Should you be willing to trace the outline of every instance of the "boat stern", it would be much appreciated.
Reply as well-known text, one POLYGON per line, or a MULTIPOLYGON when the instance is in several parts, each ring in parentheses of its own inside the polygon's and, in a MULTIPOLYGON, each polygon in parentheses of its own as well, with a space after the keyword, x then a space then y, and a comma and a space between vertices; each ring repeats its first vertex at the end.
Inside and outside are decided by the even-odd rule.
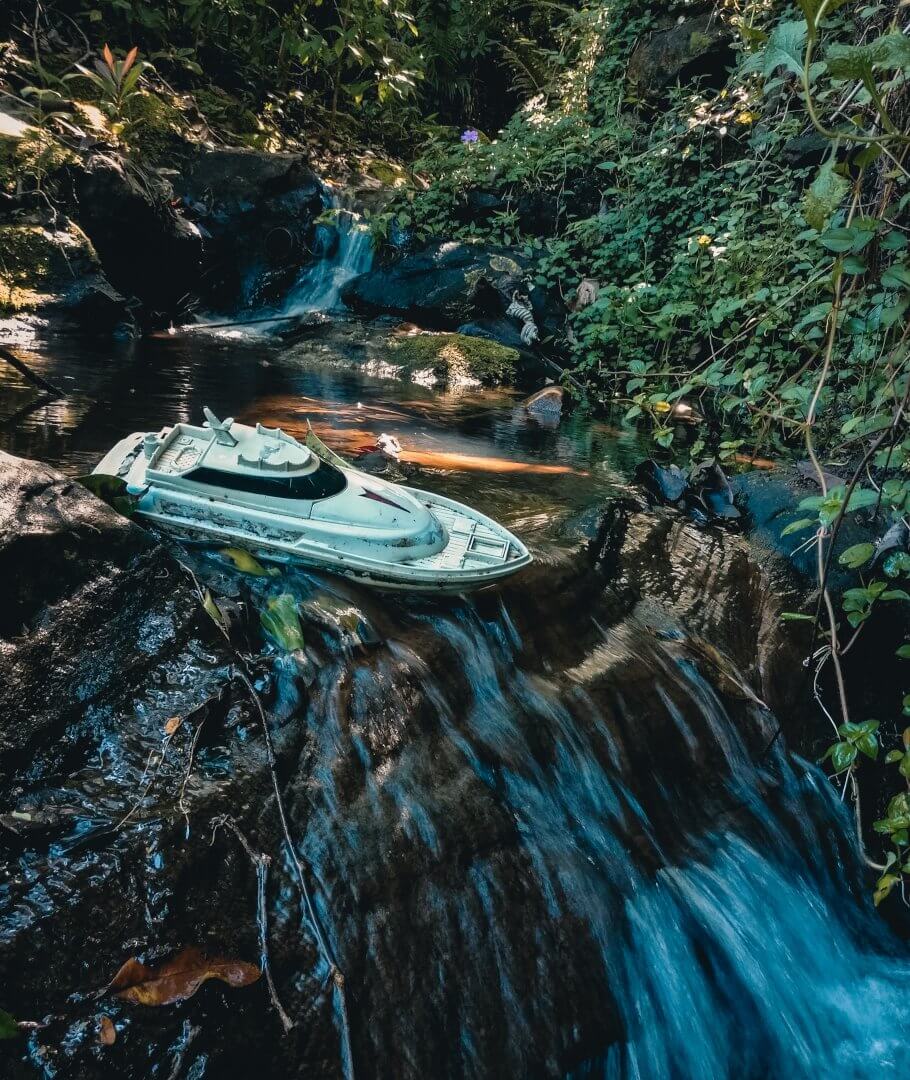
POLYGON ((93 473, 114 476, 119 476, 125 479, 128 472, 142 446, 146 432, 134 432, 117 442, 113 448, 109 450, 92 471, 93 473))

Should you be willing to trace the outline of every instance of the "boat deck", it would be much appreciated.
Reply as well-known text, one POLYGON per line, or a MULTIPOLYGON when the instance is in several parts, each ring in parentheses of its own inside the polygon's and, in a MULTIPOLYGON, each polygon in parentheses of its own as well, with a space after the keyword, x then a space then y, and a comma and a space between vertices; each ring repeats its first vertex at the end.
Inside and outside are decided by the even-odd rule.
POLYGON ((435 570, 481 569, 503 564, 509 561, 512 554, 510 541, 497 531, 467 515, 431 501, 427 501, 428 506, 444 525, 449 536, 449 542, 443 550, 425 558, 408 561, 407 565, 420 568, 435 570))

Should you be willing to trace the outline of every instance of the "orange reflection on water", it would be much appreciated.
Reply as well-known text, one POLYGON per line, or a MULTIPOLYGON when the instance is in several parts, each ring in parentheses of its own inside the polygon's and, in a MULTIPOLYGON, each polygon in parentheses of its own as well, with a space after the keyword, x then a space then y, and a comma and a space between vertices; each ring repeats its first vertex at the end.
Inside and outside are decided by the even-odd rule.
MULTIPOLYGON (((243 422, 254 422, 258 419, 265 427, 280 426, 289 434, 301 439, 306 436, 306 419, 331 418, 332 422, 358 426, 339 427, 317 422, 313 424, 314 431, 332 449, 341 454, 354 455, 374 449, 379 432, 365 429, 361 424, 391 421, 388 431, 403 440, 405 436, 395 431, 410 420, 407 416, 384 404, 370 403, 360 408, 350 403, 320 401, 312 398, 276 396, 257 402, 256 409, 257 415, 248 419, 242 413, 237 417, 243 422)), ((472 471, 505 474, 513 473, 547 475, 573 474, 583 476, 589 474, 565 465, 549 465, 503 458, 437 450, 427 451, 404 448, 400 456, 402 461, 433 468, 457 471, 472 471)))
POLYGON ((547 465, 500 458, 434 451, 429 452, 404 449, 400 456, 401 460, 433 468, 447 469, 463 471, 479 471, 501 473, 548 474, 552 475, 575 473, 579 475, 588 475, 568 466, 558 465, 547 465))

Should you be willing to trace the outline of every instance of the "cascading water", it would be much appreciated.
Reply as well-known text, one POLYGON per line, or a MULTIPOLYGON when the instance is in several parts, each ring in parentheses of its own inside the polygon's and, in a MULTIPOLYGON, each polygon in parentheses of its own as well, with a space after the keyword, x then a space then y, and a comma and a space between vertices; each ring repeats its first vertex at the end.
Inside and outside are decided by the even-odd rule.
MULTIPOLYGON (((176 550, 248 638, 243 648, 272 733, 287 821, 329 949, 344 975, 356 1080, 555 1078, 586 1080, 764 1080, 769 1077, 895 1077, 909 1074, 910 958, 873 910, 848 815, 822 772, 788 751, 772 717, 668 629, 656 633, 629 612, 563 527, 607 496, 580 472, 559 476, 426 473, 419 482, 479 503, 534 543, 539 562, 499 594, 439 603, 372 593, 348 582, 286 569, 277 575, 239 575, 225 554, 176 550), (269 600, 284 592, 297 600, 305 649, 292 653, 265 644, 258 627, 269 600)), ((141 661, 114 696, 96 690, 108 658, 89 654, 81 691, 46 744, 22 757, 0 821, 0 1006, 44 1025, 4 1048, 3 1080, 113 1078, 117 1080, 342 1077, 338 1005, 284 846, 257 712, 206 616, 194 630, 185 613, 141 618, 141 661), (240 991, 208 983, 186 1001, 144 1011, 97 993, 132 954, 154 964, 189 944, 255 963, 265 923, 278 998, 296 1025, 287 1037, 261 981, 240 991), (229 829, 212 829, 224 813, 271 862, 267 883, 229 829), (102 1012, 116 1023, 116 1043, 100 1047, 96 1025, 102 1012)), ((284 424, 298 422, 301 399, 325 423, 351 404, 342 433, 405 421, 445 447, 501 453, 559 461, 574 437, 589 456, 564 460, 591 470, 607 453, 586 427, 538 431, 508 406, 453 405, 392 385, 282 362, 278 346, 155 341, 157 364, 142 354, 127 379, 100 353, 85 370, 96 400, 53 421, 79 424, 78 437, 48 443, 46 416, 26 446, 83 473, 124 429, 144 430, 163 415, 195 416, 203 403, 284 424), (266 348, 269 364, 250 363, 266 348)), ((180 597, 177 569, 159 587, 180 597)))
POLYGON ((318 311, 332 311, 340 306, 340 291, 343 285, 354 277, 369 270, 373 258, 371 236, 359 212, 351 200, 328 189, 324 197, 327 210, 332 210, 334 220, 331 225, 317 225, 314 246, 315 262, 303 271, 289 293, 284 308, 285 314, 292 315, 318 311))
POLYGON ((360 1051, 380 1075, 489 1076, 564 1075, 576 1078, 725 1078, 907 1075, 910 1055, 903 1033, 910 987, 910 961, 890 944, 863 891, 848 818, 822 773, 772 742, 774 719, 747 702, 725 703, 690 660, 630 621, 561 680, 522 671, 522 646, 506 609, 485 618, 467 607, 407 620, 372 665, 345 659, 323 668, 307 715, 318 741, 306 853, 324 887, 320 912, 344 966, 363 971, 360 993, 371 1024, 360 1032, 360 1051), (417 980, 426 1003, 402 1019, 394 969, 417 980), (395 903, 381 882, 383 862, 408 867, 406 895, 395 903), (361 912, 360 920, 338 919, 342 910, 361 912))

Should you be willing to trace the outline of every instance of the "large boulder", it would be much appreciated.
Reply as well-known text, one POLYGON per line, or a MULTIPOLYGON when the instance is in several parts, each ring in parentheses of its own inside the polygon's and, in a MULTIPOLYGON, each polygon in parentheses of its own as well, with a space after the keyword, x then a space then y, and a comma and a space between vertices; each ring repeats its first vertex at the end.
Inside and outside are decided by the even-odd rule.
POLYGON ((75 205, 73 215, 90 240, 112 285, 124 295, 138 298, 149 312, 169 314, 179 310, 197 289, 203 246, 199 230, 175 211, 171 204, 172 193, 168 184, 143 172, 115 154, 98 154, 71 170, 75 205))
POLYGON ((682 18, 675 25, 656 30, 637 45, 630 58, 627 71, 627 82, 632 95, 644 99, 660 97, 668 87, 701 79, 707 80, 713 86, 722 87, 735 60, 732 47, 733 34, 729 26, 713 12, 682 18))
POLYGON ((454 329, 480 315, 500 314, 511 301, 513 293, 523 288, 526 266, 525 261, 513 251, 451 241, 436 243, 389 266, 379 267, 348 282, 342 290, 342 299, 356 313, 371 317, 381 314, 397 315, 431 329, 454 329))
POLYGON ((301 153, 272 153, 236 147, 197 150, 182 166, 180 175, 172 179, 185 213, 203 228, 206 239, 205 265, 199 292, 208 303, 225 309, 241 301, 252 302, 272 299, 288 288, 301 266, 324 253, 314 251, 314 222, 324 207, 324 187, 301 153))

